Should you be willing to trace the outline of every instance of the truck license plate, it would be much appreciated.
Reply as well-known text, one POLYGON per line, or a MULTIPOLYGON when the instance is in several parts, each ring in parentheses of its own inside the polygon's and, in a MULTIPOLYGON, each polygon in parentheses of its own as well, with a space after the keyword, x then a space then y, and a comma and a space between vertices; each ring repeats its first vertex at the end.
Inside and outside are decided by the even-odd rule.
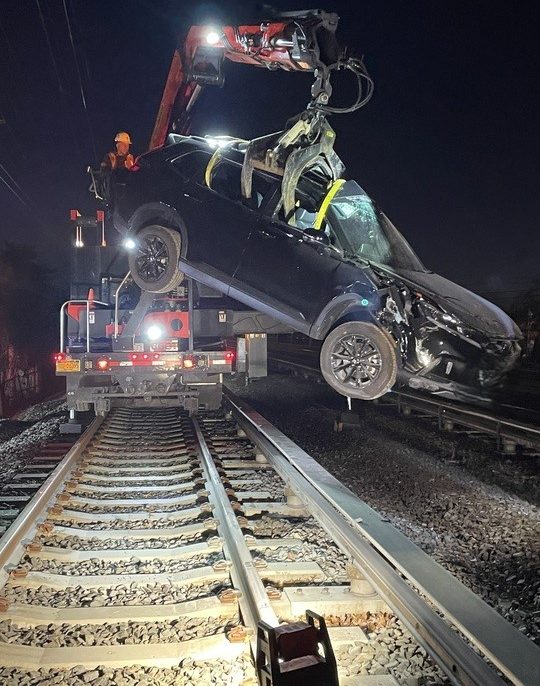
POLYGON ((80 360, 65 360, 56 362, 56 372, 80 372, 81 364, 80 360))

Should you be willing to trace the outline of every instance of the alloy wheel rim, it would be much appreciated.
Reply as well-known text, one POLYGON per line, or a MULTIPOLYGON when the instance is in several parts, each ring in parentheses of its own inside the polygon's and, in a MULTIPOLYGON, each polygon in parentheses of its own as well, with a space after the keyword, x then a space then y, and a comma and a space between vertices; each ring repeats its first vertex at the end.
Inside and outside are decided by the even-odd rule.
POLYGON ((153 235, 149 235, 145 237, 144 242, 139 248, 136 260, 137 272, 145 282, 154 282, 158 281, 168 268, 169 262, 169 253, 166 245, 160 237, 153 235))
POLYGON ((365 336, 354 334, 347 334, 338 340, 333 349, 330 361, 332 373, 338 382, 355 388, 364 387, 374 382, 381 372, 382 368, 382 359, 380 351, 373 341, 365 336))

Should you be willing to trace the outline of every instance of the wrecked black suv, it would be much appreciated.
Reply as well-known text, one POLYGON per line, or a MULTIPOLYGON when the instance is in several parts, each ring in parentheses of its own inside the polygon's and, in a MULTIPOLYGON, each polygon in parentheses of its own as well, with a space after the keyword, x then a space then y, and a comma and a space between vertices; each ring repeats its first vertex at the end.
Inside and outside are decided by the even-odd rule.
POLYGON ((315 168, 304 172, 297 186, 295 212, 283 217, 279 177, 254 169, 251 198, 241 196, 241 179, 245 147, 238 143, 219 148, 206 138, 172 135, 165 147, 142 155, 133 171, 116 175, 111 191, 115 225, 131 245, 130 266, 135 282, 146 291, 165 292, 177 286, 183 273, 309 337, 321 341, 320 367, 326 381, 342 395, 369 400, 380 397, 398 382, 445 395, 481 395, 485 389, 498 383, 519 359, 521 333, 512 320, 492 303, 426 269, 402 235, 355 181, 340 179, 332 183, 315 168))

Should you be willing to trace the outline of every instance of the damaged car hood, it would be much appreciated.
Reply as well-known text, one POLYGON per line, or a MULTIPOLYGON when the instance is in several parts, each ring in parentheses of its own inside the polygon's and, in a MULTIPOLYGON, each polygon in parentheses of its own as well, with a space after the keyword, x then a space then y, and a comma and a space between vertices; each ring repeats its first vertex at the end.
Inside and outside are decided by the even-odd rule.
POLYGON ((480 332, 493 339, 518 339, 522 337, 520 330, 509 316, 498 307, 480 296, 453 282, 435 273, 427 272, 415 272, 403 270, 392 270, 396 275, 402 278, 405 283, 421 292, 443 309, 457 316, 467 326, 480 332))

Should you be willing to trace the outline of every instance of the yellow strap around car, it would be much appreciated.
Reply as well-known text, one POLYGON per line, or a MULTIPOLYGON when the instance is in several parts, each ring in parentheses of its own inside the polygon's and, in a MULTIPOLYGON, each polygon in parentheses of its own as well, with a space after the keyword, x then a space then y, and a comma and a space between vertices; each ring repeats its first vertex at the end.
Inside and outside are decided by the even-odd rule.
POLYGON ((214 168, 220 159, 221 157, 221 149, 218 147, 214 152, 211 157, 207 165, 204 176, 207 187, 211 188, 212 175, 214 168))
POLYGON ((329 206, 335 196, 345 183, 345 179, 337 179, 332 184, 323 200, 314 222, 314 228, 320 231, 329 206))

